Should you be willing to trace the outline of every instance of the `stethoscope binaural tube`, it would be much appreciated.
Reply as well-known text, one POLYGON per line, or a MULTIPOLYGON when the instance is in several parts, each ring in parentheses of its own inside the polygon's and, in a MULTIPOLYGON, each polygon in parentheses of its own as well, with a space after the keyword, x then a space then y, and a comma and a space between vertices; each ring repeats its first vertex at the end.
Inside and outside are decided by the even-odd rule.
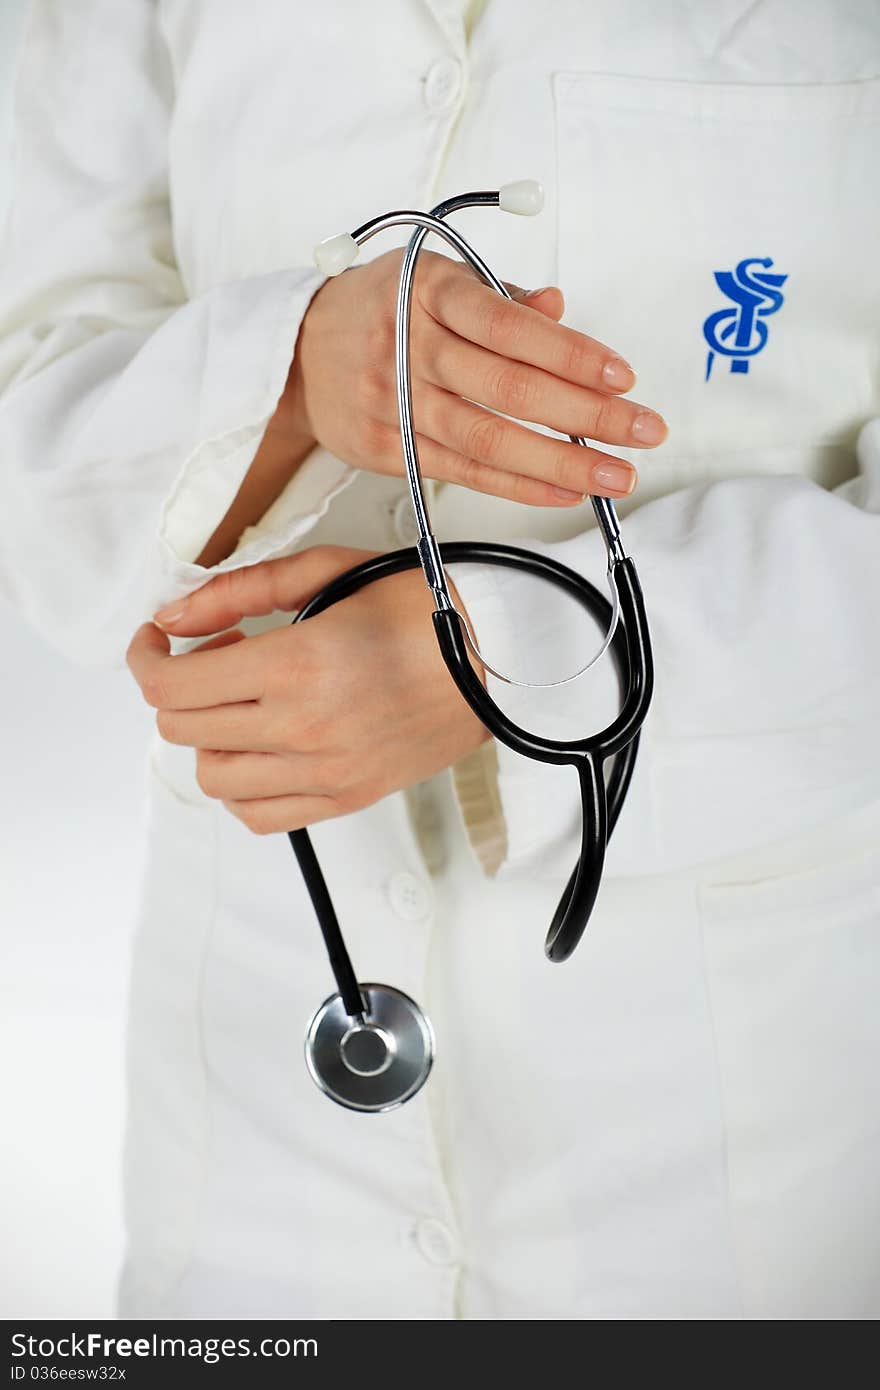
MULTIPOLYGON (((421 566, 436 603, 433 621, 441 654, 461 694, 494 737, 522 755, 553 764, 571 764, 578 773, 583 811, 582 843, 578 862, 564 890, 546 938, 545 952, 552 961, 566 960, 581 939, 596 900, 609 836, 613 832, 633 774, 641 726, 652 698, 653 672, 649 631, 636 567, 623 548, 615 510, 609 499, 591 497, 608 556, 608 574, 613 604, 580 574, 550 558, 514 546, 477 542, 438 543, 432 532, 422 485, 412 413, 409 355, 409 323, 412 288, 419 248, 429 230, 444 238, 490 287, 509 298, 508 293, 469 244, 441 219, 453 210, 476 205, 494 205, 525 214, 540 210, 540 186, 527 181, 498 191, 467 194, 438 205, 431 214, 398 211, 369 221, 352 233, 329 239, 316 250, 316 263, 329 275, 351 266, 361 243, 387 227, 412 224, 416 229, 403 256, 397 300, 396 372, 402 446, 419 538, 415 547, 370 559, 333 580, 296 615, 294 622, 307 620, 376 580, 421 566), (604 644, 588 666, 610 649, 625 694, 619 715, 607 728, 587 738, 569 741, 546 739, 517 726, 495 703, 472 666, 471 654, 490 670, 450 595, 444 565, 455 561, 496 565, 522 570, 563 588, 607 628, 604 644), (605 763, 614 760, 606 786, 605 763)), ((337 1103, 365 1112, 382 1112, 404 1103, 421 1088, 430 1071, 435 1048, 431 1025, 417 1004, 403 992, 382 984, 359 984, 307 830, 288 832, 320 925, 337 989, 314 1014, 306 1035, 306 1063, 316 1084, 337 1103)), ((586 446, 586 439, 570 436, 573 442, 586 446)))
MULTIPOLYGON (((653 665, 644 605, 634 563, 629 557, 615 564, 622 623, 616 628, 611 647, 626 696, 618 717, 603 731, 584 739, 567 742, 537 736, 515 724, 493 701, 471 666, 461 620, 455 610, 434 611, 433 620, 441 653, 463 697, 494 737, 521 755, 552 764, 571 764, 578 772, 582 805, 582 843, 579 859, 559 903, 545 941, 545 953, 554 963, 567 959, 580 941, 595 903, 602 874, 607 843, 615 825, 629 785, 637 751, 639 731, 650 703, 653 687, 653 665), (606 789, 604 763, 616 755, 622 760, 606 789)), ((602 597, 580 576, 568 570, 574 584, 548 568, 541 576, 552 579, 595 613, 595 598, 602 597)))

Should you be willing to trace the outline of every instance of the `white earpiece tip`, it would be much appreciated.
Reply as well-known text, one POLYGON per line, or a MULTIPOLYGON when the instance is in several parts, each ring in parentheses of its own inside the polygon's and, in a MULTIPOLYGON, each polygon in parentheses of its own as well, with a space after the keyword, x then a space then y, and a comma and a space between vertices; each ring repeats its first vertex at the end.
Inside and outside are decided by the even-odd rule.
POLYGON ((336 276, 351 266, 357 257, 359 249, 358 244, 349 233, 342 233, 324 240, 315 247, 314 254, 315 264, 322 273, 330 277, 336 276))
POLYGON ((505 184, 499 191, 499 206, 506 212, 529 216, 537 214, 542 210, 544 202, 544 192, 542 184, 535 180, 521 180, 505 184))

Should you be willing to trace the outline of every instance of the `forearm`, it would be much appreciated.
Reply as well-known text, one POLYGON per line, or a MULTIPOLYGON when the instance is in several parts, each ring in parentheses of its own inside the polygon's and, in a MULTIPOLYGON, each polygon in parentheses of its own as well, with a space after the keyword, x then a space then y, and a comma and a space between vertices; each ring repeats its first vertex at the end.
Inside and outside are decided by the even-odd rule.
POLYGON ((246 528, 257 523, 283 491, 317 441, 311 435, 303 406, 302 395, 294 363, 279 404, 266 430, 258 450, 228 510, 196 558, 196 563, 209 568, 219 563, 233 552, 241 535, 246 528))
POLYGON ((314 440, 301 440, 295 447, 288 441, 270 435, 268 431, 230 507, 196 559, 197 564, 209 568, 219 563, 235 550, 239 538, 247 527, 256 524, 282 492, 314 445, 314 440))

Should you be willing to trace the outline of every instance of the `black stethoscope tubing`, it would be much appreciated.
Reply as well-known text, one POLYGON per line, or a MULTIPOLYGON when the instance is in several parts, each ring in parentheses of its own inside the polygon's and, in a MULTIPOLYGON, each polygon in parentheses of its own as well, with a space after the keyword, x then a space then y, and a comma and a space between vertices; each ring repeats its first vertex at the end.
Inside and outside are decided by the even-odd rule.
MULTIPOLYGON (((578 772, 584 809, 581 854, 560 899, 544 947, 550 961, 564 961, 578 945, 593 907, 603 871, 605 846, 617 823, 633 774, 638 748, 640 726, 652 696, 653 670, 644 605, 634 565, 627 558, 614 567, 620 602, 620 621, 611 642, 611 654, 626 694, 619 715, 607 728, 588 737, 567 742, 542 737, 520 728, 496 705, 472 667, 458 614, 453 609, 434 613, 433 620, 441 653, 461 694, 492 735, 520 754, 546 763, 574 765, 578 772), (612 756, 615 760, 606 787, 604 765, 612 756)), ((601 625, 610 622, 612 608, 607 598, 585 578, 557 560, 515 546, 489 542, 451 542, 440 545, 443 563, 478 563, 516 569, 553 583, 580 603, 601 625)), ((327 886, 307 829, 287 832, 315 910, 329 959, 346 1012, 352 1017, 365 1011, 361 992, 327 886)), ((292 620, 295 624, 313 617, 377 581, 421 566, 418 550, 407 548, 369 559, 333 580, 308 602, 292 620)))

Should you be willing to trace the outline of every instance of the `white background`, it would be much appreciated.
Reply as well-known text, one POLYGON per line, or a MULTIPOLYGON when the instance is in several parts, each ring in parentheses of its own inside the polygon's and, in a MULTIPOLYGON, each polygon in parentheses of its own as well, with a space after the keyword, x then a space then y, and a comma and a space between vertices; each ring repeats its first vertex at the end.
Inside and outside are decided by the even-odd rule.
MULTIPOLYGON (((0 1318, 96 1318, 112 1315, 122 1243, 120 1170, 123 1111, 123 1026, 128 958, 141 871, 143 766, 151 719, 127 671, 88 671, 71 666, 28 630, 15 612, 0 602, 0 732, 3 788, 0 812, 0 1318)), ((0 0, 0 212, 5 211, 12 187, 9 148, 10 84, 24 0, 0 0)))

